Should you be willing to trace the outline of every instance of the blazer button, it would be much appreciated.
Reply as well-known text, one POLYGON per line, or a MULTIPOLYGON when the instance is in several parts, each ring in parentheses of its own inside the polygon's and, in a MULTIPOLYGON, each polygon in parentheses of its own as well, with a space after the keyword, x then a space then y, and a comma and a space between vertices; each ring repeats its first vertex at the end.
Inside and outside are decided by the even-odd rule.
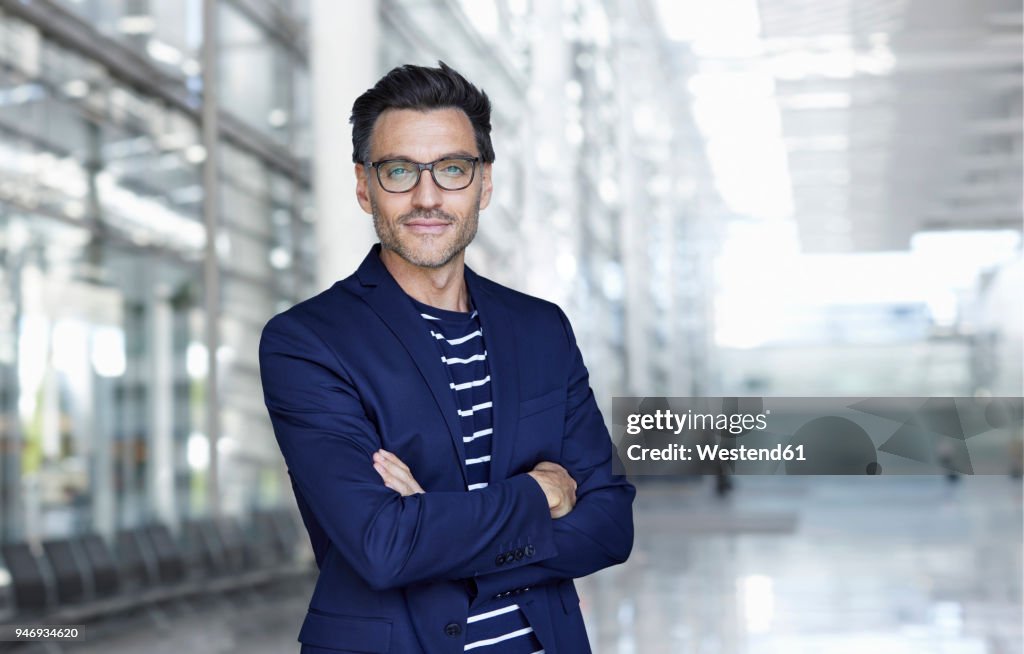
POLYGON ((445 626, 444 630, 446 635, 453 637, 457 636, 461 633, 462 629, 460 624, 456 623, 450 623, 445 626))
POLYGON ((519 560, 523 558, 525 554, 525 552, 524 548, 520 547, 515 550, 514 556, 515 555, 515 560, 519 560))
POLYGON ((527 557, 531 557, 534 555, 535 551, 535 547, 532 545, 527 545, 525 548, 525 553, 527 557))
POLYGON ((496 565, 503 565, 505 562, 505 556, 503 552, 496 557, 495 561, 496 565))

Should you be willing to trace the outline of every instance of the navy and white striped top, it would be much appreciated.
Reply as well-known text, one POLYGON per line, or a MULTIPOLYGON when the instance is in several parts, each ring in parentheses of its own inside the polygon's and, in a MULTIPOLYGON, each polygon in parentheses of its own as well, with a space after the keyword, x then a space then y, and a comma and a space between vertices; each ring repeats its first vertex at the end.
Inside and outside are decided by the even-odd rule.
MULTIPOLYGON (((491 381, 483 332, 476 309, 466 313, 449 311, 431 307, 410 298, 421 316, 427 321, 431 336, 438 346, 441 363, 448 372, 449 386, 455 396, 466 455, 467 490, 477 490, 488 486, 493 437, 493 416, 491 392, 491 381)), ((518 604, 504 598, 489 601, 468 617, 464 650, 479 654, 543 654, 544 650, 518 604)))

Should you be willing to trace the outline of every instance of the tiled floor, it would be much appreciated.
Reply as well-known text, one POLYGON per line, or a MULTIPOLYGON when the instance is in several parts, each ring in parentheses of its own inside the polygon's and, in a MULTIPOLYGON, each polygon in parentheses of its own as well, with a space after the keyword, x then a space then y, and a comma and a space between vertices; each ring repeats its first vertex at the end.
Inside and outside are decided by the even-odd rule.
MULTIPOLYGON (((640 483, 636 507, 636 544, 630 562, 577 582, 596 654, 848 654, 1022 654, 1022 483, 999 477, 966 478, 953 485, 940 478, 750 478, 741 478, 733 494, 722 500, 713 495, 709 481, 640 483)), ((264 593, 177 607, 171 614, 146 616, 108 629, 108 634, 84 646, 65 650, 77 654, 194 654, 298 652, 297 636, 310 590, 301 584, 264 593)))

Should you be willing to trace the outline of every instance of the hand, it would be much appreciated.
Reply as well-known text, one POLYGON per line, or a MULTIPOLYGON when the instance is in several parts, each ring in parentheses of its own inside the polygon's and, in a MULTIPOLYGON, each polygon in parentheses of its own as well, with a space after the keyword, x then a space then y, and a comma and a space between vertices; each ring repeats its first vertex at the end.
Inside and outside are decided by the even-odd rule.
POLYGON ((385 450, 381 449, 373 454, 373 467, 383 479, 385 486, 400 493, 403 497, 419 493, 426 493, 413 476, 408 466, 395 455, 385 450))
POLYGON ((564 516, 573 510, 576 503, 576 483, 563 466, 552 462, 542 461, 535 466, 528 474, 538 482, 545 494, 552 518, 556 519, 564 516))

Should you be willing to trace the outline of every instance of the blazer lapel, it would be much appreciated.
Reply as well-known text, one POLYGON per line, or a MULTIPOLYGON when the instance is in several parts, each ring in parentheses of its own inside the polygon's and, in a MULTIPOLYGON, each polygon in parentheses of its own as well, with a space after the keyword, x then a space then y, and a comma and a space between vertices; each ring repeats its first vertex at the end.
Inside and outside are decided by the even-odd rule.
POLYGON ((469 291, 480 317, 490 370, 493 408, 492 414, 494 418, 489 482, 493 483, 507 478, 509 466, 518 424, 519 388, 517 357, 517 344, 513 327, 514 317, 499 299, 487 289, 478 275, 466 266, 465 276, 469 291))
POLYGON ((447 426, 457 453, 464 488, 468 482, 465 464, 466 454, 454 396, 449 387, 449 380, 440 362, 440 356, 426 326, 412 304, 379 259, 379 244, 374 246, 356 273, 363 286, 370 287, 363 295, 364 299, 400 341, 414 362, 434 398, 447 426))

